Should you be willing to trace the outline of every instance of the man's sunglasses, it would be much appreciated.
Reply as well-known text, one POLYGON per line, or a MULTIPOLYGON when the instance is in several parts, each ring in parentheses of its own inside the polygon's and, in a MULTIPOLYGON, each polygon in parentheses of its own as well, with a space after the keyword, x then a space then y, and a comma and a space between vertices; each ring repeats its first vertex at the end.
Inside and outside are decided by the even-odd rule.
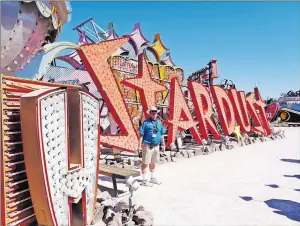
POLYGON ((154 114, 152 113, 156 114, 158 112, 156 111, 150 111, 151 114, 154 114))

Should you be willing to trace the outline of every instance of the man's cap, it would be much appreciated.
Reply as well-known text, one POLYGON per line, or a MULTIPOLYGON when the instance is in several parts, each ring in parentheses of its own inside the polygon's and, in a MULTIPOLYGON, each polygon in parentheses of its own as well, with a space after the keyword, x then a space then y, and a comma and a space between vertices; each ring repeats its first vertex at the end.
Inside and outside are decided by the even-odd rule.
POLYGON ((159 112, 161 111, 157 109, 156 106, 153 106, 151 107, 150 108, 147 112, 148 114, 152 111, 157 111, 158 114, 159 112))

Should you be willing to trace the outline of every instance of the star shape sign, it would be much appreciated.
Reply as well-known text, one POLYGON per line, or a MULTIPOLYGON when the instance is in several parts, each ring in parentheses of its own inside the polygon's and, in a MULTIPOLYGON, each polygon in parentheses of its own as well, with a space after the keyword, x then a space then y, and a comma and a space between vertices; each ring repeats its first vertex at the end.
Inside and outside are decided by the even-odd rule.
POLYGON ((79 50, 77 50, 86 68, 94 82, 113 118, 120 129, 121 134, 107 135, 100 135, 100 141, 101 143, 110 147, 133 152, 138 148, 139 141, 138 136, 125 103, 123 95, 119 87, 109 64, 108 59, 112 54, 128 41, 128 38, 118 38, 107 41, 104 41, 97 44, 89 44, 81 46, 79 50))
POLYGON ((126 79, 121 82, 121 84, 132 88, 138 91, 139 91, 144 113, 148 116, 147 110, 152 106, 156 106, 156 95, 158 92, 167 91, 166 87, 160 84, 152 79, 148 64, 145 57, 143 53, 138 56, 138 76, 135 78, 126 79))

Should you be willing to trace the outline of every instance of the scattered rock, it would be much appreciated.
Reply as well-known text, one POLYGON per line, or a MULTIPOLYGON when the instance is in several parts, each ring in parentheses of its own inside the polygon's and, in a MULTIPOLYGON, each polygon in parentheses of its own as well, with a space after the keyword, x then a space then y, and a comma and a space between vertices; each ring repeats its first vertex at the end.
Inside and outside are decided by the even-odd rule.
POLYGON ((265 137, 260 137, 261 142, 265 142, 266 141, 265 137))
POLYGON ((187 158, 191 158, 192 156, 192 154, 190 150, 185 150, 185 151, 187 158))
POLYGON ((211 151, 211 150, 209 146, 204 146, 203 150, 203 154, 206 155, 210 153, 211 151))
POLYGON ((282 139, 286 136, 282 134, 279 134, 279 137, 282 139))
POLYGON ((122 213, 127 212, 128 212, 129 208, 129 204, 123 201, 121 201, 117 203, 116 206, 122 213))
POLYGON ((249 145, 253 143, 254 143, 252 138, 250 136, 247 140, 248 145, 249 145))
POLYGON ((97 202, 101 202, 100 203, 106 200, 111 199, 111 196, 107 191, 101 192, 100 193, 98 189, 97 200, 97 202))
POLYGON ((211 143, 210 146, 210 152, 215 152, 216 150, 216 144, 215 143, 211 143))
POLYGON ((243 140, 239 140, 238 142, 238 146, 240 146, 241 147, 246 145, 243 140))
POLYGON ((116 198, 111 198, 113 199, 108 199, 104 201, 103 201, 100 203, 106 207, 110 207, 109 206, 115 207, 117 205, 118 201, 116 198))
POLYGON ((101 208, 103 205, 100 204, 102 203, 96 202, 96 204, 95 208, 98 209, 96 208, 101 208))
POLYGON ((196 152, 195 149, 191 151, 192 156, 196 156, 196 152))
POLYGON ((97 224, 98 226, 98 223, 102 222, 102 219, 104 215, 104 206, 99 203, 96 203, 96 208, 94 216, 94 218, 91 223, 93 225, 97 224))
POLYGON ((101 220, 95 223, 94 226, 105 226, 107 225, 103 222, 102 218, 101 220))
POLYGON ((186 151, 185 149, 184 151, 182 151, 180 152, 184 158, 189 158, 189 156, 187 152, 186 151))
POLYGON ((127 222, 126 225, 127 226, 135 226, 136 225, 134 221, 131 220, 127 222))
POLYGON ((199 148, 195 149, 195 155, 197 156, 198 155, 202 155, 203 153, 203 148, 199 148))
POLYGON ((222 151, 226 149, 226 147, 224 143, 221 143, 219 146, 219 150, 222 151))
POLYGON ((226 142, 225 145, 226 149, 230 149, 229 150, 234 148, 234 143, 232 142, 226 142))
POLYGON ((184 157, 180 152, 176 152, 175 157, 179 159, 184 158, 184 157))
POLYGON ((108 222, 107 226, 122 226, 122 214, 120 213, 116 213, 111 221, 108 222))
POLYGON ((175 157, 171 157, 171 161, 173 162, 177 162, 177 158, 175 157))
POLYGON ((163 158, 161 158, 158 163, 159 164, 164 164, 165 163, 165 159, 163 158))
POLYGON ((128 217, 127 213, 122 213, 122 218, 121 216, 122 220, 122 224, 124 224, 128 221, 128 217))
POLYGON ((137 211, 133 216, 132 220, 138 225, 148 226, 152 226, 153 224, 153 218, 152 214, 148 211, 137 211))
POLYGON ((138 206, 134 211, 135 212, 142 211, 146 211, 145 207, 142 205, 138 206))
POLYGON ((118 212, 115 208, 111 207, 107 207, 106 209, 105 207, 103 221, 107 224, 111 221, 112 221, 114 217, 118 212))
POLYGON ((167 162, 171 162, 171 157, 166 155, 166 156, 163 157, 166 163, 167 162))

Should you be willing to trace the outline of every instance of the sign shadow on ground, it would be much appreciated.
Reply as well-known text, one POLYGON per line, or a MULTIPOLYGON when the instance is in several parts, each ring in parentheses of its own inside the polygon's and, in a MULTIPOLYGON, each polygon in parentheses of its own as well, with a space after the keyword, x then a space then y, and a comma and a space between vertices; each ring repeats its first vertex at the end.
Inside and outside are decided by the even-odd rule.
POLYGON ((286 162, 292 163, 296 163, 300 164, 300 160, 296 159, 281 159, 281 161, 286 162))
POLYGON ((272 199, 264 201, 261 201, 253 199, 251 196, 238 196, 245 201, 251 201, 264 202, 269 207, 276 210, 273 211, 274 213, 279 214, 285 216, 290 219, 295 221, 300 222, 300 203, 289 200, 277 199, 272 199))

